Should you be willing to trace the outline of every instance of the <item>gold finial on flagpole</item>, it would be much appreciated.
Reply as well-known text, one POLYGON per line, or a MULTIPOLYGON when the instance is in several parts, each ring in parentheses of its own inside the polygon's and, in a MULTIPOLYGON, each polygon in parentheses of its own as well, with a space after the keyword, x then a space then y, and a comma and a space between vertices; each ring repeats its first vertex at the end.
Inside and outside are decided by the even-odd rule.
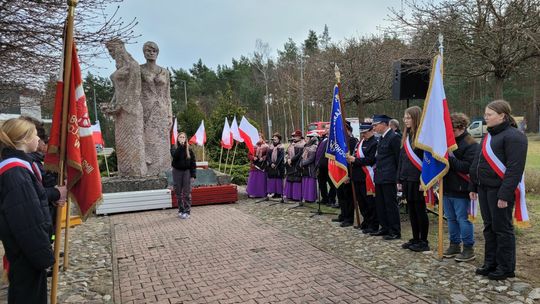
POLYGON ((335 74, 335 76, 337 80, 337 83, 340 83, 340 78, 341 76, 339 68, 337 64, 336 63, 334 68, 335 74))

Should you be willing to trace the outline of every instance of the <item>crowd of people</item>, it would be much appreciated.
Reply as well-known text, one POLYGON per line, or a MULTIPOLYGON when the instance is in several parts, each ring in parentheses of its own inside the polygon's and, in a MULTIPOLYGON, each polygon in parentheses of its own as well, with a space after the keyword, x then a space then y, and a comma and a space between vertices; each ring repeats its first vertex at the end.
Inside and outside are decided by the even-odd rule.
MULTIPOLYGON (((296 201, 300 205, 317 202, 341 208, 339 216, 331 220, 343 227, 353 226, 355 199, 361 215, 360 225, 356 226, 362 233, 389 241, 401 239, 401 225, 398 198, 402 197, 406 202, 412 233, 412 238, 400 246, 404 249, 419 252, 429 251, 429 222, 426 205, 428 194, 422 189, 420 179, 424 151, 415 146, 414 138, 417 134, 422 114, 422 108, 415 106, 405 109, 403 134, 399 128, 399 121, 385 115, 374 115, 370 123, 360 123, 360 139, 354 138, 350 122, 346 125, 348 144, 347 162, 349 163, 348 178, 336 189, 328 173, 328 159, 325 154, 328 142, 328 124, 321 137, 315 132, 308 132, 305 139, 300 129, 291 134, 289 145, 285 146, 279 133, 274 133, 269 145, 261 135, 252 158, 247 188, 248 195, 253 198, 265 198, 269 196, 287 201, 296 201)), ((467 131, 470 120, 464 113, 452 113, 451 120, 457 148, 448 154, 449 170, 443 180, 443 205, 448 227, 449 245, 442 255, 446 258, 453 258, 460 263, 475 259, 474 241, 474 227, 469 217, 471 202, 478 199, 484 226, 485 250, 484 263, 475 273, 497 281, 515 276, 515 238, 512 213, 515 202, 514 194, 523 174, 527 150, 527 137, 520 131, 512 115, 510 106, 506 101, 496 100, 486 105, 484 118, 488 127, 488 133, 480 146, 467 131), (501 163, 504 174, 498 174, 502 167, 496 167, 493 163, 501 163)))

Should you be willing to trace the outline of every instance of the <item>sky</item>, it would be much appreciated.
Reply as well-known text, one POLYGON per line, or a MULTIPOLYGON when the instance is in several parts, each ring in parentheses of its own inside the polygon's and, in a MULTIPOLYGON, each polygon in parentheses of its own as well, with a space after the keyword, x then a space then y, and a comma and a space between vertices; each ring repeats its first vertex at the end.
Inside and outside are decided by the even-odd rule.
MULTIPOLYGON (((138 62, 144 63, 142 45, 147 41, 153 41, 158 44, 160 51, 157 63, 161 66, 188 70, 200 59, 209 67, 215 70, 218 65, 232 65, 232 59, 253 54, 257 38, 270 45, 271 57, 277 57, 277 49, 282 50, 285 42, 291 37, 299 46, 307 37, 310 28, 320 35, 327 24, 333 42, 338 42, 350 38, 376 34, 381 34, 380 26, 388 25, 389 7, 401 8, 401 0, 332 0, 200 0, 194 1, 176 0, 123 0, 118 13, 125 21, 137 18, 138 24, 134 30, 141 35, 130 44, 126 45, 127 49, 138 62)), ((97 60, 93 63, 101 68, 91 69, 92 73, 107 77, 115 70, 114 63, 107 55, 107 59, 97 60)))

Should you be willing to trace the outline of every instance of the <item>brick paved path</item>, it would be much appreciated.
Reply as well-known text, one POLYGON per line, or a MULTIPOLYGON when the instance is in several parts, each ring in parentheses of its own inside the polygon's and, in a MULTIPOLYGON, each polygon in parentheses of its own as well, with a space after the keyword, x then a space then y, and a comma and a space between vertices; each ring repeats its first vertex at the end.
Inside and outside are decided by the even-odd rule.
POLYGON ((165 210, 112 216, 115 293, 115 303, 426 303, 422 299, 312 246, 230 206, 221 206, 194 207, 192 218, 188 220, 180 220, 174 210, 165 210))

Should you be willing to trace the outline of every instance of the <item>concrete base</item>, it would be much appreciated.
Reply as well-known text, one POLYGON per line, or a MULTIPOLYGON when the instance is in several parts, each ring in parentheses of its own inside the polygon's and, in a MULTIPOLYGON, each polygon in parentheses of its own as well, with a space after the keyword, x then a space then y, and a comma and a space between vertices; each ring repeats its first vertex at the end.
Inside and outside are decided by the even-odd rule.
POLYGON ((141 191, 163 189, 167 189, 167 178, 165 177, 149 176, 151 177, 106 177, 102 178, 103 193, 111 193, 124 192, 141 191))

